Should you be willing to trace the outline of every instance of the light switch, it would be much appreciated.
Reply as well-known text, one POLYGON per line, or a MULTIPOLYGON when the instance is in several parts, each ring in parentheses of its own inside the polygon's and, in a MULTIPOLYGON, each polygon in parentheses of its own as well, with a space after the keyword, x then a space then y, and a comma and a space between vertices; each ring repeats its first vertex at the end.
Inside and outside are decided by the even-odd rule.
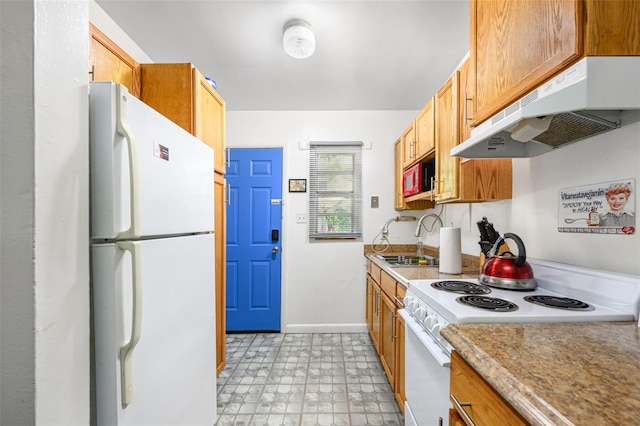
POLYGON ((379 206, 379 197, 377 196, 372 196, 371 199, 371 208, 378 208, 379 206))

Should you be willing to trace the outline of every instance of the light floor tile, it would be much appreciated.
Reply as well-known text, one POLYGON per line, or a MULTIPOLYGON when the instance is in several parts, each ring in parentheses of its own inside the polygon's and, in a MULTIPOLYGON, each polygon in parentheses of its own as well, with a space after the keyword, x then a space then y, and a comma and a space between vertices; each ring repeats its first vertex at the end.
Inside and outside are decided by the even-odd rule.
POLYGON ((251 333, 227 335, 227 364, 218 377, 218 426, 232 425, 241 426, 265 425, 292 426, 310 425, 314 426, 329 425, 401 425, 404 420, 368 333, 324 333, 302 334, 251 333))

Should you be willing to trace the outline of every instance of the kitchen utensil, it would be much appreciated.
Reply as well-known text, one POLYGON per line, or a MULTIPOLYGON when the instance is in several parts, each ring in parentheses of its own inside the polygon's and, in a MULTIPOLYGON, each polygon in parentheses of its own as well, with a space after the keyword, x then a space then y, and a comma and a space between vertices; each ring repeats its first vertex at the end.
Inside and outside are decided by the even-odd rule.
POLYGON ((537 284, 533 274, 533 270, 530 265, 526 262, 526 252, 524 244, 520 237, 512 233, 505 233, 504 236, 499 236, 489 253, 488 258, 483 266, 481 275, 479 276, 478 281, 483 284, 494 287, 515 290, 532 290, 536 288, 537 284), (510 252, 505 252, 500 255, 497 254, 500 246, 506 239, 511 239, 516 243, 518 252, 517 256, 510 252))
POLYGON ((487 218, 483 216, 482 220, 477 222, 477 225, 480 232, 480 237, 481 239, 479 243, 482 252, 487 258, 490 251, 494 244, 498 239, 500 235, 494 228, 492 223, 488 222, 487 218))

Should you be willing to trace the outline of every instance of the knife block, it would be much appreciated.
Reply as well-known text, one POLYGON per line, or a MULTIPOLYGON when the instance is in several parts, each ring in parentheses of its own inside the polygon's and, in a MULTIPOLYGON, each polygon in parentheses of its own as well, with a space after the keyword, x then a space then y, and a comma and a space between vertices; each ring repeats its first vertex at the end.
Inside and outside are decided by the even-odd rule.
MULTIPOLYGON (((479 272, 481 275, 484 264, 487 259, 483 252, 480 252, 479 259, 479 272)), ((506 252, 510 252, 510 249, 506 241, 499 247, 498 252, 499 256, 506 252)))

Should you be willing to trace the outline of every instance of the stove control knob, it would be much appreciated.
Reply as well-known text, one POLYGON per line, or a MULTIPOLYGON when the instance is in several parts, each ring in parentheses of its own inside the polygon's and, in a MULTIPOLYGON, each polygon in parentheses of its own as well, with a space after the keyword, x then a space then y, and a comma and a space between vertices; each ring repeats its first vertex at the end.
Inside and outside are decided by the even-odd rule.
POLYGON ((416 309, 416 314, 417 318, 421 321, 424 320, 424 319, 426 315, 426 311, 424 307, 422 306, 421 306, 416 309))
POLYGON ((437 323, 430 328, 433 333, 433 335, 438 337, 439 338, 440 338, 440 334, 439 334, 442 327, 441 324, 437 323))
POLYGON ((433 313, 429 313, 426 318, 424 322, 427 327, 427 328, 431 329, 437 321, 437 319, 433 313))

